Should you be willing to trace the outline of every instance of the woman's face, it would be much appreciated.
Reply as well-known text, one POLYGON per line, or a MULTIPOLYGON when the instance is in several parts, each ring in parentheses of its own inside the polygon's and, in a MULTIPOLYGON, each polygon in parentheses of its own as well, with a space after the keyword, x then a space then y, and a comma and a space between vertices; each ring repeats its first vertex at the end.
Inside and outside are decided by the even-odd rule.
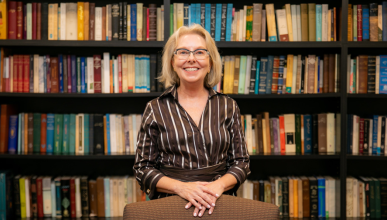
MULTIPOLYGON (((199 59, 201 60, 196 59, 192 52, 188 57, 183 59, 177 55, 174 55, 172 61, 172 65, 175 71, 178 75, 180 79, 180 84, 185 83, 195 83, 193 84, 200 83, 203 85, 204 79, 207 73, 210 72, 211 67, 210 62, 210 57, 208 56, 204 59, 199 59)), ((207 49, 206 44, 204 38, 196 34, 188 34, 180 37, 177 43, 177 49, 186 49, 192 51, 199 49, 207 49)))

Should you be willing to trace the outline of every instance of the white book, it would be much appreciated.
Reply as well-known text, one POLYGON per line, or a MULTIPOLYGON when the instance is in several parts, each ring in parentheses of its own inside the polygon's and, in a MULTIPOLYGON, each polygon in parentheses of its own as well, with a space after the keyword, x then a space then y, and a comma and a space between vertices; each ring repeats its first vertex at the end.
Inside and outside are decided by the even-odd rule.
POLYGON ((110 190, 109 188, 110 193, 109 198, 110 196, 110 217, 116 217, 116 213, 114 212, 115 208, 114 210, 115 204, 115 198, 117 198, 113 195, 115 195, 115 188, 116 188, 114 184, 114 182, 115 178, 111 177, 109 181, 111 182, 109 182, 109 186, 110 190))
POLYGON ((246 35, 243 35, 243 30, 246 30, 244 29, 243 28, 245 13, 245 12, 242 8, 242 10, 240 10, 239 15, 239 41, 245 41, 245 38, 242 38, 246 35))
POLYGON ((301 25, 301 10, 300 5, 296 5, 296 13, 297 27, 297 31, 298 41, 301 41, 301 35, 302 37, 301 28, 302 30, 301 25))
POLYGON ((292 91, 291 89, 292 93, 291 91, 292 94, 296 94, 296 90, 297 74, 297 68, 298 56, 294 56, 293 59, 293 70, 292 85, 292 91))
POLYGON ((56 189, 55 182, 50 180, 51 182, 51 209, 51 213, 52 213, 51 217, 56 217, 56 189))
POLYGON ((353 182, 354 178, 352 177, 347 177, 346 180, 346 202, 347 200, 346 209, 346 217, 354 217, 353 214, 353 182))
POLYGON ((116 133, 116 116, 115 114, 111 114, 109 115, 110 125, 110 134, 111 154, 117 153, 117 146, 116 140, 117 142, 116 133))
POLYGON ((335 209, 335 198, 334 193, 335 187, 335 183, 333 178, 328 176, 325 176, 325 202, 326 216, 333 217, 335 209))
POLYGON ((355 178, 354 177, 352 184, 353 182, 352 190, 353 188, 353 207, 352 216, 355 217, 360 217, 358 216, 359 206, 359 193, 358 180, 355 178))
POLYGON ((286 21, 286 10, 284 9, 278 9, 277 11, 276 9, 277 23, 279 37, 279 41, 289 41, 289 36, 287 40, 286 37, 280 37, 283 35, 288 35, 288 29, 286 21))
MULTIPOLYGON (((127 6, 127 41, 131 41, 131 32, 130 34, 131 26, 131 6, 129 3, 127 6)), ((158 28, 157 30, 159 30, 158 28)))
POLYGON ((132 114, 131 117, 132 115, 132 130, 133 136, 132 136, 133 138, 131 143, 132 143, 133 148, 130 150, 133 150, 133 155, 135 151, 136 151, 137 135, 138 134, 137 131, 136 126, 137 128, 136 123, 137 125, 136 120, 136 114, 132 114))
POLYGON ((116 135, 117 141, 116 139, 117 147, 117 153, 123 153, 122 136, 122 116, 118 114, 116 116, 116 135))
POLYGON ((245 89, 244 94, 249 94, 249 89, 251 74, 252 57, 251 55, 247 55, 246 69, 245 80, 245 89))
POLYGON ((3 75, 4 80, 9 79, 9 59, 10 59, 9 57, 5 57, 4 60, 5 65, 4 65, 3 69, 4 73, 4 77, 3 75))
POLYGON ((76 208, 76 218, 78 218, 82 217, 82 211, 81 202, 81 198, 80 181, 80 177, 72 177, 76 180, 74 181, 75 183, 75 192, 76 208))
POLYGON ((58 35, 60 38, 60 40, 66 40, 66 7, 67 9, 66 3, 60 3, 60 34, 58 35))
POLYGON ((129 138, 128 136, 129 140, 129 151, 126 153, 134 154, 134 150, 132 149, 134 149, 133 145, 134 147, 133 138, 133 122, 132 124, 133 119, 132 115, 129 115, 128 118, 128 122, 129 138))
MULTIPOLYGON (((323 87, 323 72, 324 68, 323 70, 324 63, 323 59, 320 59, 319 62, 319 83, 318 87, 321 88, 323 87)), ((321 90, 320 93, 322 92, 321 90)))
POLYGON ((341 115, 340 113, 336 113, 335 124, 335 134, 334 132, 335 136, 335 152, 337 153, 341 152, 341 147, 340 149, 341 143, 341 115))
POLYGON ((369 134, 370 134, 368 146, 368 150, 369 150, 368 152, 371 156, 372 154, 372 147, 373 149, 372 145, 373 146, 372 142, 373 140, 372 136, 373 132, 373 121, 372 119, 368 119, 369 121, 369 134))
POLYGON ((39 83, 38 88, 39 86, 39 93, 44 93, 44 84, 45 74, 43 70, 43 65, 44 61, 43 56, 39 56, 39 71, 38 69, 39 73, 39 78, 38 76, 39 83))
POLYGON ((106 36, 102 36, 102 15, 102 7, 95 7, 95 29, 94 31, 95 41, 100 41, 105 40, 104 37, 106 36))
POLYGON ((286 153, 295 153, 295 115, 293 114, 284 114, 284 120, 285 134, 285 138, 286 144, 285 142, 286 153))
POLYGON ((331 37, 331 18, 332 20, 331 15, 331 10, 328 10, 327 19, 327 41, 331 41, 332 40, 331 37))
MULTIPOLYGON (((142 41, 143 37, 147 37, 146 36, 142 36, 142 32, 143 20, 143 3, 136 3, 137 5, 137 21, 137 41, 142 41)), ((175 13, 174 12, 175 17, 177 13, 175 13)), ((176 28, 176 25, 174 25, 174 28, 176 28)), ((173 23, 176 24, 176 22, 173 23)), ((176 4, 175 2, 174 5, 176 4)), ((173 11, 175 12, 175 10, 173 11)))
POLYGON ((77 3, 66 3, 66 40, 77 40, 78 28, 77 8, 77 3))
MULTIPOLYGON (((300 41, 299 37, 298 39, 297 23, 297 18, 296 14, 297 12, 296 5, 291 5, 291 14, 293 34, 293 41, 300 41)), ((293 88, 292 89, 293 91, 293 88)))
MULTIPOLYGON (((112 217, 111 213, 110 212, 110 204, 111 203, 107 203, 110 201, 110 177, 105 177, 104 180, 104 193, 105 197, 104 195, 105 207, 105 217, 112 217), (108 206, 107 204, 108 204, 109 204, 108 206)), ((135 192, 134 190, 133 192, 135 192)))
POLYGON ((27 21, 27 40, 32 40, 32 3, 27 3, 26 5, 27 9, 27 13, 26 17, 27 21))
POLYGON ((113 70, 114 86, 114 93, 119 93, 119 87, 118 72, 118 60, 116 57, 113 61, 113 70))
POLYGON ((128 93, 128 54, 122 54, 122 93, 128 93))
POLYGON ((252 140, 252 123, 251 125, 252 116, 251 114, 247 114, 245 115, 246 125, 246 130, 245 134, 247 147, 249 152, 253 152, 252 145, 253 145, 252 140))
POLYGON ((45 217, 51 217, 52 215, 52 209, 51 204, 52 206, 51 197, 51 177, 45 177, 43 178, 42 179, 42 184, 43 202, 43 213, 45 217))
POLYGON ((335 153, 335 114, 333 113, 327 113, 327 133, 327 153, 335 153))
POLYGON ((353 146, 352 153, 354 154, 358 154, 359 152, 359 116, 354 115, 353 118, 353 146))
POLYGON ((125 196, 125 186, 124 182, 125 182, 123 177, 119 177, 121 178, 117 178, 118 192, 118 204, 120 212, 118 214, 119 217, 122 217, 123 215, 123 211, 120 210, 124 210, 126 205, 125 196))
POLYGON ((380 56, 378 55, 379 56, 374 56, 376 57, 376 61, 375 65, 376 69, 375 80, 375 94, 379 94, 380 89, 379 87, 380 83, 379 79, 380 81, 380 56))
POLYGON ((30 208, 31 208, 30 191, 30 179, 29 177, 25 177, 25 193, 26 215, 27 218, 31 217, 30 212, 31 214, 30 208))
POLYGON ((322 41, 328 41, 328 25, 331 25, 327 23, 328 8, 328 4, 322 4, 322 33, 321 31, 322 35, 322 41))
POLYGON ((87 57, 87 93, 94 93, 94 62, 93 57, 87 57))
POLYGON ((104 54, 103 52, 103 78, 102 76, 103 86, 102 93, 110 93, 110 56, 109 52, 105 52, 104 54))
POLYGON ((244 5, 243 8, 243 16, 242 29, 243 27, 242 32, 242 41, 246 41, 246 17, 247 9, 247 5, 244 5))

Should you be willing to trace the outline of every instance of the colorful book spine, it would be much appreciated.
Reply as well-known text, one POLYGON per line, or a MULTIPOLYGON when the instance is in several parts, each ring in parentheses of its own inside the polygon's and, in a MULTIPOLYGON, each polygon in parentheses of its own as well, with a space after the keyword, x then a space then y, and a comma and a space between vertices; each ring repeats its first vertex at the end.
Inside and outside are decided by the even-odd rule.
POLYGON ((70 115, 68 114, 64 114, 63 117, 63 140, 62 153, 65 154, 69 154, 69 134, 70 128, 69 130, 70 120, 70 115))
POLYGON ((266 94, 270 94, 272 93, 271 89, 272 90, 273 71, 274 60, 274 56, 270 55, 268 57, 267 69, 266 84, 266 94))
POLYGON ((283 90, 283 82, 284 72, 285 56, 281 55, 280 57, 279 55, 279 62, 278 79, 278 87, 277 94, 282 94, 283 90))
POLYGON ((105 207, 105 217, 109 217, 111 216, 110 209, 110 178, 104 178, 104 191, 105 207))
POLYGON ((205 28, 210 34, 211 32, 211 4, 206 3, 205 6, 205 28))
POLYGON ((320 4, 316 4, 316 41, 322 41, 322 5, 320 4))
POLYGON ((239 82, 238 93, 240 94, 244 94, 245 90, 245 82, 246 72, 247 56, 242 55, 240 58, 240 67, 239 78, 239 82))
POLYGON ((370 39, 369 29, 370 25, 369 20, 369 6, 367 5, 362 5, 362 38, 363 41, 369 41, 370 39))
POLYGON ((59 70, 58 68, 59 74, 59 92, 62 93, 64 92, 63 84, 64 86, 63 77, 64 79, 63 74, 63 55, 61 54, 58 55, 59 65, 59 70))
POLYGON ((80 85, 81 89, 81 93, 87 93, 86 89, 87 87, 86 80, 86 76, 85 69, 86 71, 85 57, 81 57, 80 59, 80 63, 81 77, 80 85))
POLYGON ((56 154, 58 154, 62 153, 63 137, 63 114, 55 114, 55 118, 54 137, 54 153, 56 154))
POLYGON ((107 150, 106 154, 108 154, 108 156, 111 152, 110 137, 110 114, 106 114, 106 124, 107 140, 107 150))
POLYGON ((378 115, 374 115, 373 118, 373 126, 372 147, 372 154, 375 154, 380 153, 380 145, 378 148, 377 144, 378 128, 378 115))
POLYGON ((130 14, 131 12, 130 20, 131 18, 130 31, 131 41, 137 41, 137 10, 137 5, 135 4, 131 4, 130 10, 131 10, 130 14))
POLYGON ((55 115, 53 114, 47 114, 47 122, 46 143, 47 147, 46 152, 47 154, 51 154, 53 153, 54 145, 54 131, 55 115))
POLYGON ((71 55, 71 80, 72 86, 71 84, 72 92, 73 93, 77 93, 77 62, 76 57, 75 55, 71 55))
POLYGON ((221 35, 221 21, 222 21, 221 17, 222 11, 222 4, 216 4, 216 16, 215 33, 215 41, 220 41, 221 35))
POLYGON ((70 114, 69 132, 69 153, 71 154, 75 154, 75 141, 76 123, 76 115, 74 114, 70 114))
POLYGON ((321 177, 319 177, 318 179, 317 177, 318 191, 318 217, 325 217, 326 211, 325 196, 325 179, 321 177))
POLYGON ((8 147, 8 151, 10 154, 14 154, 17 153, 18 134, 18 115, 11 115, 9 118, 9 126, 8 147))
POLYGON ((228 3, 227 6, 227 16, 226 20, 227 18, 226 25, 226 41, 231 41, 231 35, 232 27, 231 29, 232 23, 232 15, 233 5, 232 3, 228 3))
POLYGON ((262 57, 261 60, 260 70, 259 79, 259 94, 266 94, 266 86, 267 88, 266 82, 268 67, 267 68, 268 62, 268 58, 266 57, 262 57))
POLYGON ((387 94, 387 55, 381 55, 380 57, 379 82, 379 93, 382 94, 387 94))
POLYGON ((255 85, 255 90, 254 88, 255 94, 259 94, 259 89, 260 75, 260 71, 261 61, 258 60, 256 66, 255 85))

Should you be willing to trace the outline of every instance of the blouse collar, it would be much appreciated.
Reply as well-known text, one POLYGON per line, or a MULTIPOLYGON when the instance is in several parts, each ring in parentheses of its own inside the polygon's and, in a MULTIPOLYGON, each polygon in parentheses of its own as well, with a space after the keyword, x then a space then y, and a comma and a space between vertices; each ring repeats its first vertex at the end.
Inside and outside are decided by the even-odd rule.
MULTIPOLYGON (((171 86, 164 91, 160 97, 163 97, 169 95, 169 94, 173 96, 175 100, 178 100, 178 97, 176 84, 172 86, 171 86)), ((216 91, 212 88, 207 90, 209 90, 209 99, 214 96, 218 94, 222 94, 221 93, 216 91)))

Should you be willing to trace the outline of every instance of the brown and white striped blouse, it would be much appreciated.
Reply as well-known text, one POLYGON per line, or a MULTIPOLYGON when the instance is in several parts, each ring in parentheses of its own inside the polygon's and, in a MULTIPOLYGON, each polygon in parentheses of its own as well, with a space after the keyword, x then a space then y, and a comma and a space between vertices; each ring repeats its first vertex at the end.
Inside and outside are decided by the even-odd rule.
POLYGON ((236 101, 224 94, 219 93, 212 89, 209 89, 209 97, 198 126, 194 122, 190 116, 178 102, 178 95, 176 86, 172 86, 165 91, 161 96, 148 102, 142 118, 141 128, 138 134, 136 154, 134 167, 133 167, 136 178, 140 185, 142 190, 147 193, 150 199, 157 199, 168 195, 156 191, 156 185, 160 178, 164 176, 158 168, 160 164, 169 165, 189 170, 199 169, 225 162, 228 166, 227 173, 232 174, 237 180, 237 184, 232 190, 234 194, 250 173, 249 164, 249 156, 242 131, 241 122, 240 111, 236 101))

